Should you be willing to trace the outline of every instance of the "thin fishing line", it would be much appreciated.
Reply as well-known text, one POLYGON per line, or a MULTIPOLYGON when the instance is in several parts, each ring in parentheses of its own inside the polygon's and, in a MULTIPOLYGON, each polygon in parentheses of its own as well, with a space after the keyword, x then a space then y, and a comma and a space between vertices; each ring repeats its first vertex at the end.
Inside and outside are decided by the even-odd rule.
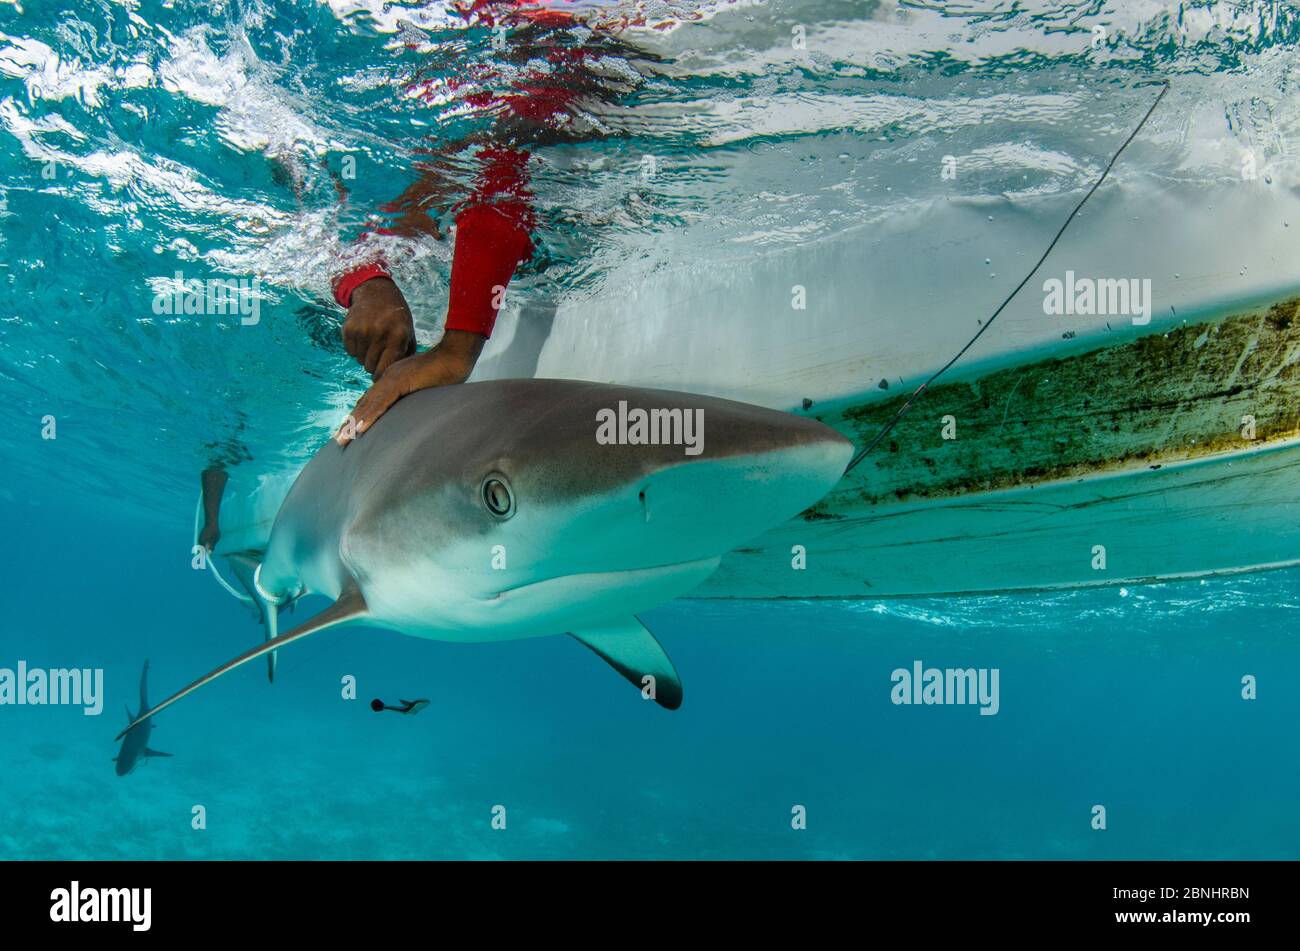
MULTIPOLYGON (((214 552, 208 552, 206 556, 206 564, 222 587, 235 598, 250 604, 254 604, 254 599, 246 594, 236 590, 224 578, 216 565, 214 552)), ((198 545, 199 521, 202 509, 203 497, 201 492, 196 507, 192 545, 198 545)))
POLYGON ((1138 124, 1114 154, 1101 175, 1075 207, 1046 248, 1034 266, 1025 276, 974 335, 953 357, 915 390, 890 420, 872 440, 854 456, 846 469, 845 474, 853 470, 881 441, 892 430, 923 392, 940 376, 954 365, 973 345, 1037 272, 1086 203, 1104 182, 1121 155, 1145 125, 1171 87, 1167 81, 1161 91, 1138 124))

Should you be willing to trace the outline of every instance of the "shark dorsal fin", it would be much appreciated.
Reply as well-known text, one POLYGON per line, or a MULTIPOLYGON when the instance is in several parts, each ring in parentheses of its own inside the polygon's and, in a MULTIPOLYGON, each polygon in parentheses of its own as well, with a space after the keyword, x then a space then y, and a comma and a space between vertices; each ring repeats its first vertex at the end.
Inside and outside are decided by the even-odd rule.
POLYGON ((318 632, 366 616, 367 609, 364 599, 354 583, 350 583, 335 603, 321 612, 304 624, 274 639, 255 646, 207 674, 147 711, 143 712, 114 739, 119 741, 130 729, 201 687, 244 664, 292 642, 318 632))
POLYGON ((635 616, 598 627, 569 632, 571 636, 585 645, 608 663, 626 679, 640 690, 647 688, 646 677, 653 677, 654 691, 653 700, 670 711, 680 707, 683 697, 683 689, 678 675, 669 657, 652 633, 635 616))

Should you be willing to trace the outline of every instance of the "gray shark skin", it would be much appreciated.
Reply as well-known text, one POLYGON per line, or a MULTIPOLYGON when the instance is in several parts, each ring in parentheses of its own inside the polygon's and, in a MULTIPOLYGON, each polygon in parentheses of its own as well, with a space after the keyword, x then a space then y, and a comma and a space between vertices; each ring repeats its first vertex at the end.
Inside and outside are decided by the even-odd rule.
POLYGON ((137 720, 149 709, 147 697, 147 678, 149 662, 145 660, 140 683, 140 702, 139 713, 133 715, 128 706, 127 711, 128 729, 118 736, 123 741, 118 756, 114 759, 116 775, 124 776, 132 772, 147 757, 168 757, 172 755, 150 749, 148 745, 150 735, 155 724, 151 718, 141 721, 137 720))
MULTIPOLYGON (((634 615, 686 593, 714 571, 723 554, 812 506, 840 479, 854 448, 849 440, 815 420, 727 400, 685 393, 575 381, 527 379, 473 383, 418 391, 400 400, 365 433, 344 448, 331 441, 319 450, 294 483, 276 517, 265 552, 248 554, 258 564, 252 587, 267 604, 282 606, 309 592, 333 598, 335 603, 307 623, 249 650, 163 702, 146 717, 232 669, 309 634, 345 623, 392 629, 411 636, 453 641, 484 641, 570 633, 661 706, 674 709, 681 703, 681 683, 664 650, 634 615), (598 421, 622 402, 630 409, 674 411, 703 421, 701 452, 690 455, 680 442, 649 445, 598 442, 598 421)), ((780 558, 771 570, 791 571, 788 558, 780 558)))

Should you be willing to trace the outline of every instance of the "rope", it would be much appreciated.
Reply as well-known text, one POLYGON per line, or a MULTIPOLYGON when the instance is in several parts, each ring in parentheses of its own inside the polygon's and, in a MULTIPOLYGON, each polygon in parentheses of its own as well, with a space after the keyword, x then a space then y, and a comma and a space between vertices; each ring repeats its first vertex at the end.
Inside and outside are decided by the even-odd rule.
POLYGON ((846 469, 845 474, 853 470, 881 441, 892 430, 923 392, 940 376, 954 365, 973 345, 1037 272, 1083 207, 1106 179, 1120 156, 1145 125, 1171 87, 1167 81, 1142 119, 1111 158, 1101 175, 1075 207, 1033 267, 967 343, 945 364, 914 391, 890 420, 872 440, 854 456, 846 469))
MULTIPOLYGON (((207 567, 211 570, 216 579, 223 588, 233 596, 240 600, 250 604, 255 603, 253 598, 242 592, 238 591, 229 584, 218 569, 215 560, 215 553, 209 553, 205 559, 207 567)), ((202 509, 202 492, 200 492, 195 514, 192 545, 198 545, 199 526, 202 509)))

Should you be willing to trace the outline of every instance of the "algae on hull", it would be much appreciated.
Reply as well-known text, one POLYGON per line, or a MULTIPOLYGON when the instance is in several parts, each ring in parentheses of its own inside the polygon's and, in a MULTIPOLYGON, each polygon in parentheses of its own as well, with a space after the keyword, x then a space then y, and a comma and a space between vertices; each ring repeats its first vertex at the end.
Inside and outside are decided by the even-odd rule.
MULTIPOLYGON (((808 520, 835 518, 863 505, 969 494, 1147 465, 1152 466, 1265 445, 1300 436, 1300 296, 1073 355, 1043 359, 990 372, 976 378, 937 383, 924 393, 880 445, 821 502, 803 515, 808 520), (956 438, 943 439, 944 416, 951 416, 956 438), (1253 418, 1254 439, 1246 439, 1253 418)), ((857 402, 816 417, 864 446, 888 423, 911 393, 884 400, 857 402)))

